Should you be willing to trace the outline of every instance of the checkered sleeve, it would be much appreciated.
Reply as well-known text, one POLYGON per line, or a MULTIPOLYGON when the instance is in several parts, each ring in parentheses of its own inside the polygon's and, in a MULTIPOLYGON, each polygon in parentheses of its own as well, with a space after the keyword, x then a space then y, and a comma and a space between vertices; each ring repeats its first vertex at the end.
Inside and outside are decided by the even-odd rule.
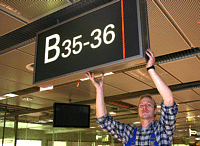
POLYGON ((176 128, 175 124, 176 122, 176 116, 178 112, 178 106, 176 102, 175 104, 175 101, 173 106, 168 106, 164 104, 164 101, 162 101, 161 104, 161 112, 160 121, 163 126, 164 124, 165 130, 166 132, 169 137, 169 139, 172 143, 173 140, 173 136, 176 128))
POLYGON ((124 143, 125 145, 133 135, 134 130, 136 127, 132 125, 121 123, 110 116, 109 112, 108 114, 107 114, 103 116, 98 119, 96 119, 96 121, 99 126, 103 131, 107 131, 109 133, 118 140, 124 143))

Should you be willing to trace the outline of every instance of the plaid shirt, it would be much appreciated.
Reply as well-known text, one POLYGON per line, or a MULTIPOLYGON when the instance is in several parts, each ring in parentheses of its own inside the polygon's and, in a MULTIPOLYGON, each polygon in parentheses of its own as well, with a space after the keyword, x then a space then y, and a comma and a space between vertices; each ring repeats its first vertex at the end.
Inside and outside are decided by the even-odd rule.
MULTIPOLYGON (((142 146, 140 145, 146 146, 150 146, 150 139, 153 132, 153 129, 156 137, 157 143, 161 146, 170 146, 173 141, 173 137, 176 127, 175 128, 176 119, 176 115, 178 111, 178 105, 174 102, 173 106, 165 106, 163 100, 161 103, 161 113, 160 118, 158 122, 152 121, 145 130, 143 130, 141 125, 137 128, 136 137, 136 146, 142 146)), ((112 118, 109 114, 107 114, 97 119, 96 120, 97 124, 105 131, 109 132, 110 134, 120 141, 122 141, 125 146, 132 136, 133 138, 133 133, 136 127, 132 125, 126 124, 121 123, 112 118)))

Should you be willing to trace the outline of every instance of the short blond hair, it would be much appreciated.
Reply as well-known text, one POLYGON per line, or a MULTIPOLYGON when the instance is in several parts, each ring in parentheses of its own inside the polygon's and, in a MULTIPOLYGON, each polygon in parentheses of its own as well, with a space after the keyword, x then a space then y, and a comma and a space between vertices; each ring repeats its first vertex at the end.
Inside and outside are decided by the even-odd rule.
POLYGON ((154 109, 158 108, 157 107, 155 100, 153 99, 151 95, 147 93, 148 94, 141 95, 140 97, 139 104, 140 102, 143 98, 148 98, 152 100, 154 104, 154 109))

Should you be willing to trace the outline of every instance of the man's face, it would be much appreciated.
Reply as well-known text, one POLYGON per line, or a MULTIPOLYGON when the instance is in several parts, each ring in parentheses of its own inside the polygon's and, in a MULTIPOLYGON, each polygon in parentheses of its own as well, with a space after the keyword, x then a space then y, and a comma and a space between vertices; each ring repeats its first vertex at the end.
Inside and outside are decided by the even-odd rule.
POLYGON ((155 119, 154 118, 155 113, 156 115, 157 109, 154 109, 154 104, 153 100, 147 97, 146 97, 141 100, 140 101, 138 110, 140 118, 143 119, 153 119, 151 118, 155 119))

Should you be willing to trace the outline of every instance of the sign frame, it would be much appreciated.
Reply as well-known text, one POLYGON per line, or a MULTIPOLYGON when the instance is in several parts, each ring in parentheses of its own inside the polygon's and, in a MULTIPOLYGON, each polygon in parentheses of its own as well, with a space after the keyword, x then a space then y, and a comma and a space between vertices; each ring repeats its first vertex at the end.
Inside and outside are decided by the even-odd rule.
MULTIPOLYGON (((117 60, 102 64, 86 68, 57 76, 37 81, 36 79, 37 77, 36 72, 37 74, 37 52, 38 40, 36 43, 35 60, 34 71, 33 84, 40 86, 56 85, 74 81, 85 77, 84 73, 88 72, 89 71, 95 72, 97 74, 105 73, 107 72, 114 71, 118 71, 122 69, 128 68, 143 64, 145 63, 145 57, 144 59, 146 49, 151 47, 150 46, 149 36, 148 23, 147 8, 146 4, 146 0, 134 0, 136 1, 137 13, 138 30, 139 48, 139 54, 134 56, 128 57, 124 57, 123 59, 117 60)), ((37 41, 38 39, 38 35, 42 33, 60 26, 69 22, 77 19, 94 12, 109 6, 113 4, 121 2, 121 6, 123 6, 128 1, 134 1, 132 0, 115 0, 113 1, 108 3, 84 13, 70 19, 44 30, 37 33, 37 41)), ((121 41, 123 41, 122 45, 126 45, 128 38, 124 40, 121 41)), ((125 11, 127 10, 123 10, 123 12, 125 11)), ((121 17, 124 17, 124 13, 123 16, 121 17)), ((126 26, 125 29, 126 31, 126 26)), ((122 38, 124 37, 123 35, 122 38)))

